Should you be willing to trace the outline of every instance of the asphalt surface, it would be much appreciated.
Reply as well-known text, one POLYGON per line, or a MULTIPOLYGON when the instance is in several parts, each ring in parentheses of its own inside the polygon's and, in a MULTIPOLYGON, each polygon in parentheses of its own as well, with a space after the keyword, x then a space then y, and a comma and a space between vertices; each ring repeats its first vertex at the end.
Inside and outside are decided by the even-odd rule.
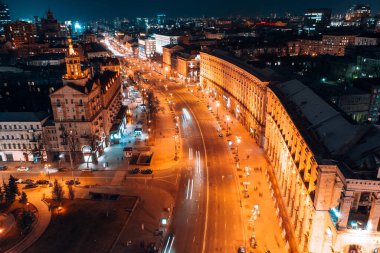
POLYGON ((237 180, 231 156, 228 149, 226 139, 218 137, 217 123, 205 105, 196 97, 185 88, 175 85, 171 85, 167 88, 172 92, 177 114, 185 114, 182 118, 182 132, 184 153, 199 151, 200 161, 200 168, 196 164, 196 155, 189 155, 188 168, 182 171, 176 209, 172 225, 175 239, 171 253, 218 252, 237 252, 237 248, 244 244, 244 235, 240 199, 240 195, 237 185, 237 180), (186 199, 187 187, 189 179, 194 180, 193 199, 186 199), (186 116, 185 109, 190 113, 189 119, 185 120, 186 116), (208 158, 206 163, 205 151, 208 158))

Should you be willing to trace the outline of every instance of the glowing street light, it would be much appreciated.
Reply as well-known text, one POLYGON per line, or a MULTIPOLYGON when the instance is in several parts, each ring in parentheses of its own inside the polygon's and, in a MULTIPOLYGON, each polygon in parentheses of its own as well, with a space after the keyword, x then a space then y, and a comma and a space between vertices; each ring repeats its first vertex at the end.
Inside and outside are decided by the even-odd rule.
POLYGON ((217 118, 219 118, 218 113, 218 109, 220 105, 220 102, 218 101, 216 101, 217 114, 217 118))
POLYGON ((237 158, 239 156, 238 151, 239 145, 241 141, 241 137, 240 136, 236 136, 237 150, 236 154, 237 152, 237 158))
POLYGON ((230 135, 229 134, 229 129, 228 124, 230 120, 230 116, 228 114, 226 117, 226 128, 227 128, 226 132, 226 136, 230 135))

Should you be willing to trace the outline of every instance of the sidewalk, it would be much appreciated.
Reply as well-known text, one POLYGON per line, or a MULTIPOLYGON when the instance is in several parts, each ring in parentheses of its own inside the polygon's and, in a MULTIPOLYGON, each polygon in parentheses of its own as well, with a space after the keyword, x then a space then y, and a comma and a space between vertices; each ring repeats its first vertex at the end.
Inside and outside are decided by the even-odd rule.
POLYGON ((160 223, 162 218, 166 218, 170 221, 174 200, 171 194, 165 190, 153 185, 154 180, 147 180, 145 184, 126 182, 122 185, 117 187, 107 186, 102 186, 89 188, 76 187, 76 198, 89 198, 89 192, 110 193, 114 193, 131 196, 138 196, 140 201, 126 225, 126 229, 120 234, 120 237, 112 252, 118 252, 139 253, 144 252, 141 247, 143 241, 145 250, 149 243, 154 243, 157 247, 161 245, 162 237, 152 234, 158 229, 165 230, 170 226, 161 226, 160 223), (126 243, 130 241, 130 244, 126 243))
MULTIPOLYGON (((222 129, 224 137, 226 134, 226 115, 230 115, 231 119, 228 125, 229 129, 229 136, 223 139, 230 140, 234 143, 229 147, 232 157, 235 162, 234 166, 238 167, 236 171, 238 178, 241 194, 241 198, 247 233, 246 242, 249 246, 251 237, 254 236, 257 245, 256 249, 247 247, 251 252, 264 252, 269 249, 270 252, 283 253, 287 252, 285 242, 277 214, 278 212, 274 206, 275 200, 272 193, 265 170, 269 166, 266 159, 264 151, 256 144, 254 139, 250 136, 248 132, 239 122, 235 117, 224 108, 221 105, 218 109, 218 122, 222 129), (259 205, 260 215, 256 216, 256 220, 253 219, 252 212, 254 205, 259 205), (247 184, 247 193, 249 197, 244 197, 244 184, 247 184), (248 176, 245 171, 246 166, 250 168, 250 172, 248 176), (236 137, 240 138, 241 142, 238 145, 236 137), (277 227, 272 225, 278 224, 277 227), (267 200, 272 199, 272 201, 267 200)), ((216 105, 214 100, 205 98, 200 100, 204 103, 207 103, 213 107, 212 112, 216 119, 216 105)))
POLYGON ((174 112, 170 110, 168 102, 165 98, 170 99, 166 95, 156 89, 155 90, 155 96, 157 96, 160 102, 160 109, 156 115, 155 124, 154 135, 154 145, 150 146, 152 151, 154 154, 151 165, 155 170, 169 169, 178 163, 174 160, 176 148, 175 147, 177 144, 177 156, 180 157, 180 146, 175 140, 176 131, 174 118, 175 116, 174 112))
POLYGON ((33 243, 37 241, 44 232, 48 226, 50 222, 51 218, 51 213, 48 209, 47 204, 41 200, 40 191, 36 192, 31 193, 33 194, 28 194, 29 202, 35 206, 38 210, 38 214, 37 221, 31 232, 21 241, 16 245, 7 251, 5 253, 18 253, 22 252, 32 245, 33 243))

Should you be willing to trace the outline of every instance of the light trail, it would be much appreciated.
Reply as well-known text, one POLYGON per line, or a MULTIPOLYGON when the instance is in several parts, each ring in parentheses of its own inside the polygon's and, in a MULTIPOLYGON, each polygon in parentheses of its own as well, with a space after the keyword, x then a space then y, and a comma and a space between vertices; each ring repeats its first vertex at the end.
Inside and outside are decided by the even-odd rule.
POLYGON ((191 120, 191 116, 187 109, 185 108, 182 109, 182 110, 184 118, 187 120, 191 120))

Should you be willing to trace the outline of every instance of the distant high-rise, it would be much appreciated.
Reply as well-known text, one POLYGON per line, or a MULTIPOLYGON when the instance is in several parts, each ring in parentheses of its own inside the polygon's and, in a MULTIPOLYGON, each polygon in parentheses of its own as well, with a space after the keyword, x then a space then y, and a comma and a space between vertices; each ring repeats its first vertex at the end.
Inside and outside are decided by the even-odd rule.
POLYGON ((345 19, 349 24, 350 25, 354 26, 358 26, 362 24, 365 19, 369 18, 371 15, 371 9, 369 5, 365 4, 355 4, 347 11, 345 19))
POLYGON ((375 18, 375 32, 379 32, 380 34, 380 13, 376 15, 375 18))
POLYGON ((35 24, 23 21, 13 21, 15 22, 10 22, 4 25, 4 30, 6 38, 9 41, 17 48, 21 46, 23 44, 31 44, 35 42, 37 32, 36 31, 36 26, 35 24))
POLYGON ((41 18, 40 27, 41 28, 40 32, 41 34, 40 35, 45 39, 53 38, 55 37, 59 37, 60 35, 60 25, 57 20, 58 19, 55 19, 53 12, 49 9, 46 14, 46 18, 41 18))
POLYGON ((1 0, 0 1, 0 31, 3 31, 4 29, 4 24, 5 24, 11 21, 10 16, 9 9, 7 5, 1 2, 1 0))
POLYGON ((330 26, 331 20, 331 9, 325 8, 321 8, 323 9, 307 9, 304 15, 304 24, 303 29, 306 34, 314 35, 319 34, 329 26, 330 26))
POLYGON ((157 25, 165 25, 166 21, 166 15, 164 14, 160 14, 158 15, 157 16, 157 25))

